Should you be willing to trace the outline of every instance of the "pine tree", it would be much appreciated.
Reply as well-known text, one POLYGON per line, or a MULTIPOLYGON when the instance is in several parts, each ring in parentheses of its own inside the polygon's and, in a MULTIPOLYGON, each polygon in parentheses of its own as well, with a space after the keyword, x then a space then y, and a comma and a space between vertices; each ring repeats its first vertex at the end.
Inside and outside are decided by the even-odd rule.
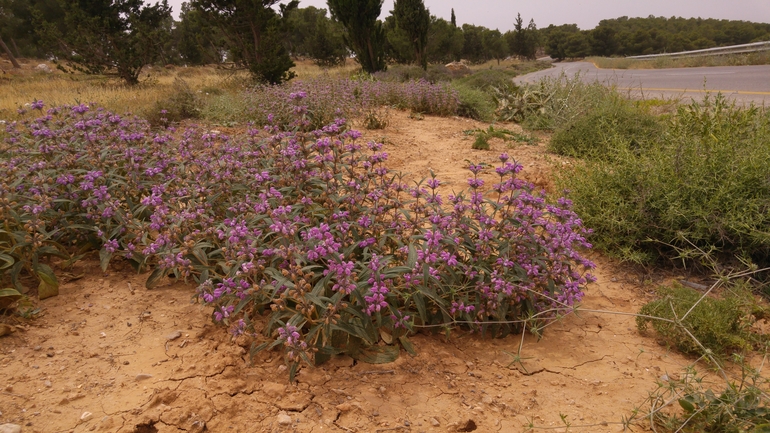
POLYGON ((314 37, 310 44, 310 55, 318 66, 329 67, 344 64, 347 56, 347 52, 339 34, 335 32, 329 19, 324 15, 319 15, 317 19, 314 37))
POLYGON ((245 1, 241 0, 193 0, 192 4, 210 24, 217 27, 225 38, 230 55, 235 62, 248 68, 255 79, 275 84, 289 80, 295 75, 291 70, 294 65, 283 43, 287 31, 286 16, 292 10, 297 8, 299 2, 296 0, 280 5, 280 13, 271 8, 280 0, 245 1))
POLYGON ((385 36, 382 23, 378 20, 384 0, 327 0, 327 4, 333 18, 341 23, 345 30, 344 38, 347 46, 356 55, 356 60, 368 74, 386 69, 385 56, 385 36))
POLYGON ((451 17, 450 22, 452 26, 453 27, 457 27, 456 18, 455 13, 453 7, 451 10, 451 17))
POLYGON ((415 62, 424 69, 427 69, 427 58, 426 53, 428 32, 430 24, 430 13, 425 7, 423 0, 395 0, 394 6, 394 10, 391 12, 396 21, 396 25, 406 34, 409 42, 415 54, 415 62))
POLYGON ((78 0, 61 0, 66 32, 49 22, 44 23, 40 31, 55 40, 58 50, 58 55, 63 58, 70 69, 90 74, 114 74, 129 84, 137 84, 143 67, 154 62, 158 57, 165 42, 169 37, 168 28, 163 24, 171 18, 171 10, 166 0, 151 6, 147 5, 141 0, 91 0, 87 2, 78 0))

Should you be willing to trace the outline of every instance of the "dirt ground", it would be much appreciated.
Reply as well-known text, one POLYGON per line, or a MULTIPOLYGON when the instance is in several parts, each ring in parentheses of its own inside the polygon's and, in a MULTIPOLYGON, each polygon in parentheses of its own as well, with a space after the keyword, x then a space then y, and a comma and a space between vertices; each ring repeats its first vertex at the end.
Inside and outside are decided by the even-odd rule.
MULTIPOLYGON (((215 327, 210 320, 211 310, 191 302, 194 286, 172 281, 150 292, 144 288, 145 275, 136 275, 128 269, 100 273, 97 262, 81 262, 61 287, 59 296, 39 302, 43 314, 0 340, 0 423, 19 424, 24 432, 371 432, 522 432, 530 423, 550 431, 566 431, 561 416, 573 425, 569 431, 622 432, 621 420, 643 402, 659 377, 678 374, 691 361, 637 332, 633 317, 601 313, 575 313, 547 328, 541 341, 527 333, 521 349, 522 364, 512 363, 520 345, 521 335, 494 340, 455 330, 447 341, 444 335, 418 335, 413 338, 418 354, 415 358, 404 353, 393 364, 367 365, 341 356, 318 368, 301 368, 296 385, 291 385, 279 352, 261 353, 250 366, 246 349, 232 343, 225 329, 215 327)), ((551 170, 568 163, 546 154, 544 141, 535 146, 492 140, 492 151, 470 150, 473 139, 463 131, 489 126, 465 119, 428 117, 416 121, 403 112, 392 112, 386 130, 365 132, 367 137, 384 141, 393 168, 409 172, 414 180, 426 176, 431 168, 445 184, 445 192, 463 189, 469 172, 463 169, 466 160, 494 164, 503 150, 524 164, 523 177, 548 188, 551 170)), ((593 253, 598 281, 588 287, 582 308, 634 313, 644 303, 650 286, 641 286, 635 273, 593 253)))

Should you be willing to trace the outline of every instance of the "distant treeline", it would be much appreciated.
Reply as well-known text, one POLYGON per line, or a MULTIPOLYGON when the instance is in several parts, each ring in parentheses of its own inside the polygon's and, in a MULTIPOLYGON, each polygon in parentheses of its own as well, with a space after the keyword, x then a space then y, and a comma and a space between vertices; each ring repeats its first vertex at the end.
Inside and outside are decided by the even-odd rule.
POLYGON ((628 56, 676 52, 765 41, 770 41, 770 23, 693 18, 686 19, 674 17, 668 18, 650 16, 646 18, 633 18, 623 17, 601 21, 598 26, 591 30, 581 30, 575 25, 550 26, 540 30, 540 40, 544 42, 545 52, 558 59, 592 56, 628 56))
POLYGON ((246 66, 257 76, 275 83, 291 78, 292 58, 308 58, 323 66, 339 65, 354 53, 361 60, 359 39, 377 51, 368 72, 382 68, 387 63, 445 63, 462 59, 475 63, 514 57, 533 59, 541 52, 560 59, 590 56, 622 56, 672 52, 770 40, 770 24, 710 19, 648 17, 602 20, 594 30, 580 30, 575 23, 538 29, 533 20, 525 22, 520 15, 510 17, 512 29, 505 32, 467 24, 458 27, 453 9, 449 21, 430 14, 421 0, 397 0, 391 14, 383 21, 376 20, 379 0, 328 0, 336 14, 329 14, 325 8, 300 7, 298 0, 279 5, 277 0, 254 2, 237 2, 230 0, 194 0, 183 4, 179 20, 174 20, 166 0, 151 6, 139 0, 0 0, 0 56, 65 59, 85 72, 102 73, 107 70, 114 71, 128 82, 136 82, 141 66, 152 63, 192 65, 231 62, 246 66), (371 17, 369 27, 357 29, 358 17, 343 24, 345 14, 363 13, 368 7, 371 17))

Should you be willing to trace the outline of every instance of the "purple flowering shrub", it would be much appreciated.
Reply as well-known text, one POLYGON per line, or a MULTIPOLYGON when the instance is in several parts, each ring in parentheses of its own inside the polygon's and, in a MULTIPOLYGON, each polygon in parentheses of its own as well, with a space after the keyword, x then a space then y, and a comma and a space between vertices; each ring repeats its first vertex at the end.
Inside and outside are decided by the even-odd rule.
POLYGON ((386 105, 422 113, 447 116, 456 114, 459 102, 457 92, 445 83, 433 84, 424 80, 417 80, 404 83, 369 80, 358 80, 320 76, 311 79, 303 80, 296 80, 280 85, 261 85, 245 93, 244 97, 251 108, 248 116, 258 125, 268 124, 291 125, 296 117, 295 106, 292 102, 291 95, 303 95, 309 129, 318 129, 333 122, 337 118, 357 118, 378 107, 386 105))
POLYGON ((0 252, 9 257, 10 267, 41 266, 40 256, 57 255, 69 259, 73 252, 98 247, 103 269, 117 256, 130 261, 139 269, 153 268, 146 287, 153 288, 166 276, 197 280, 196 298, 213 307, 212 320, 254 340, 252 352, 282 346, 293 378, 300 363, 316 364, 340 352, 373 363, 396 359, 400 345, 413 352, 407 334, 421 330, 439 330, 458 324, 496 336, 552 320, 579 302, 593 264, 580 254, 587 232, 566 198, 551 203, 530 184, 516 177, 522 166, 501 154, 497 181, 487 195, 479 173, 484 167, 471 164, 468 191, 443 198, 437 191, 441 181, 434 177, 412 184, 386 166, 388 156, 379 143, 360 143, 360 135, 339 119, 323 128, 306 131, 311 122, 303 93, 295 92, 289 101, 297 115, 289 131, 276 126, 249 129, 243 136, 230 137, 192 128, 175 135, 173 130, 153 134, 143 120, 117 115, 82 105, 48 110, 48 115, 8 125, 0 163, 0 187, 3 224, 13 229, 0 233, 0 252))

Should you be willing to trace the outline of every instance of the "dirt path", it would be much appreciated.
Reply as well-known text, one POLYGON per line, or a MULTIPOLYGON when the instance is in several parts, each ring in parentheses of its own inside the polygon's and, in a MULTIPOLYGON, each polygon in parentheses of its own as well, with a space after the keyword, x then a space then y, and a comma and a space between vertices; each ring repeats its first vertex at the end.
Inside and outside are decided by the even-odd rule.
MULTIPOLYGON (((0 339, 0 423, 20 424, 25 432, 293 432, 369 432, 524 431, 529 423, 563 432, 560 413, 573 425, 592 425, 579 431, 622 432, 621 418, 642 403, 661 375, 675 375, 691 360, 666 350, 651 338, 637 334, 633 317, 583 312, 549 326, 540 342, 526 334, 521 352, 522 364, 513 363, 522 336, 491 340, 455 330, 448 341, 443 335, 418 335, 413 338, 419 356, 403 355, 391 365, 366 365, 341 356, 318 368, 302 368, 296 385, 289 385, 280 353, 261 353, 250 366, 246 349, 231 343, 226 331, 210 324, 210 310, 190 302, 193 286, 171 282, 150 292, 143 288, 146 276, 115 270, 103 276, 95 263, 82 262, 71 274, 85 276, 63 283, 60 296, 39 302, 44 313, 21 330, 0 339)), ((472 139, 462 131, 489 126, 463 119, 432 118, 416 121, 396 111, 387 130, 366 132, 368 137, 384 140, 394 168, 410 172, 414 178, 426 176, 431 167, 448 189, 462 190, 466 177, 463 160, 492 163, 504 150, 525 165, 524 177, 546 187, 554 158, 546 156, 543 145, 509 148, 501 141, 492 140, 493 151, 471 151, 472 139)), ((627 312, 636 312, 645 299, 632 274, 596 255, 598 281, 588 288, 583 308, 627 312)))

